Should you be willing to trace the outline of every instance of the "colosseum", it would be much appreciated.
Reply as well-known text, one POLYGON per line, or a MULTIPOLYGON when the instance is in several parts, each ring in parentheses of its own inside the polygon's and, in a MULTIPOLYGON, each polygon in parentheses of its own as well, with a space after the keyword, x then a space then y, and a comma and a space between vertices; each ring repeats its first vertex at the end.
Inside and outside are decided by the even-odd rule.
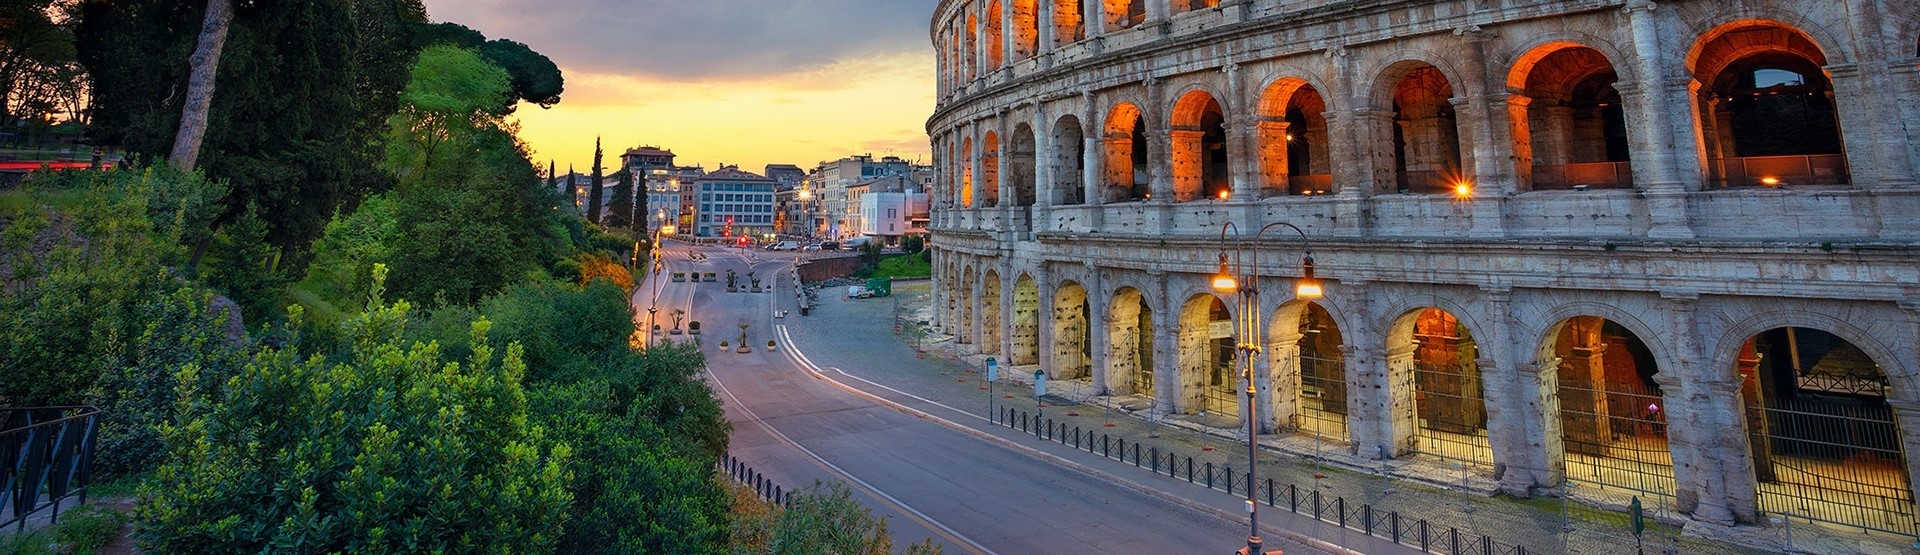
POLYGON ((1284 440, 1316 442, 1356 459, 1422 461, 1469 469, 1508 495, 1534 495, 1578 483, 1586 491, 1661 497, 1699 522, 1756 523, 1783 512, 1854 530, 1917 535, 1912 451, 1920 444, 1920 1, 1877 0, 941 0, 930 26, 939 61, 938 105, 927 126, 938 170, 933 221, 936 325, 963 348, 1174 418, 1246 427, 1245 380, 1255 381, 1257 425, 1284 440), (1239 289, 1210 286, 1230 257, 1239 289), (1318 278, 1325 295, 1295 296, 1304 274, 1318 278))

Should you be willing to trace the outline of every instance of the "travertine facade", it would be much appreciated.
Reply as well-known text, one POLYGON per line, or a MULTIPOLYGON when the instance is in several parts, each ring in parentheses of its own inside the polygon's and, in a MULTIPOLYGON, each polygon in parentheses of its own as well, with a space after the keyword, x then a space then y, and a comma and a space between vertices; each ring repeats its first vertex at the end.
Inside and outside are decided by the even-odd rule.
POLYGON ((1817 519, 1914 534, 1912 448, 1920 443, 1920 1, 1871 0, 942 0, 930 26, 940 62, 940 102, 928 125, 938 172, 933 225, 939 325, 969 347, 1116 395, 1138 395, 1168 414, 1233 409, 1232 300, 1209 291, 1224 223, 1245 231, 1284 221, 1306 230, 1327 294, 1315 303, 1289 298, 1302 251, 1300 238, 1271 235, 1254 249, 1263 269, 1264 350, 1255 360, 1264 428, 1328 431, 1355 454, 1374 458, 1439 457, 1472 462, 1512 494, 1560 486, 1573 473, 1603 485, 1673 495, 1681 509, 1707 522, 1752 522, 1767 510, 1814 510, 1817 519), (1814 495, 1836 501, 1880 483, 1894 491, 1825 511, 1788 492, 1843 481, 1814 495), (1829 409, 1870 415, 1845 438, 1822 435, 1829 409), (1630 459, 1636 479, 1603 476, 1607 461, 1630 459))

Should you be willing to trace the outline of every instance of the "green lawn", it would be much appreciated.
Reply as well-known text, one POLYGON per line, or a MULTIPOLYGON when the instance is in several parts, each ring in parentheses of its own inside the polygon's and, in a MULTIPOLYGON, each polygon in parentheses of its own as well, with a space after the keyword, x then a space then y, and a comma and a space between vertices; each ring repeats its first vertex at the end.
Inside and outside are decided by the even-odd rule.
POLYGON ((873 272, 872 277, 912 278, 923 278, 931 276, 932 268, 931 263, 923 253, 887 256, 879 261, 877 269, 873 272))

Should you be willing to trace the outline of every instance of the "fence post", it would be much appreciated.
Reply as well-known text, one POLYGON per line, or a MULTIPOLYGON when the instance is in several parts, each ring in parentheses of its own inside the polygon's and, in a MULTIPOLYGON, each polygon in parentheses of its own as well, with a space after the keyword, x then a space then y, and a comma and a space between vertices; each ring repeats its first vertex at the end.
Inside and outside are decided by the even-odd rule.
MULTIPOLYGON (((1157 474, 1160 468, 1157 449, 1157 446, 1149 449, 1151 464, 1151 472, 1157 474)), ((1136 454, 1136 466, 1138 466, 1137 452, 1136 454)))
POLYGON ((1299 513, 1298 506, 1297 485, 1289 484, 1288 489, 1288 495, 1290 506, 1290 512, 1297 514, 1299 513))
POLYGON ((1343 527, 1346 527, 1347 519, 1346 505, 1344 497, 1336 497, 1336 503, 1339 515, 1338 520, 1338 524, 1343 527))
POLYGON ((1453 555, 1460 555, 1460 548, 1459 529, 1449 527, 1449 541, 1451 549, 1450 552, 1453 555))
POLYGON ((1195 474, 1193 460, 1190 456, 1185 458, 1187 479, 1190 483, 1194 483, 1195 474))
POLYGON ((1111 458, 1111 437, 1103 433, 1102 436, 1102 453, 1103 457, 1111 458))
POLYGON ((1210 461, 1205 462, 1205 483, 1207 488, 1213 489, 1214 483, 1213 463, 1210 461))
POLYGON ((1321 493, 1317 488, 1311 493, 1311 498, 1313 505, 1313 515, 1316 520, 1322 520, 1322 504, 1321 493))
POLYGON ((1275 506, 1274 501, 1274 486, 1272 478, 1268 478, 1265 483, 1266 493, 1266 502, 1271 507, 1275 506))
POLYGON ((1232 494, 1234 490, 1234 474, 1229 464, 1222 469, 1226 480, 1226 492, 1232 494))

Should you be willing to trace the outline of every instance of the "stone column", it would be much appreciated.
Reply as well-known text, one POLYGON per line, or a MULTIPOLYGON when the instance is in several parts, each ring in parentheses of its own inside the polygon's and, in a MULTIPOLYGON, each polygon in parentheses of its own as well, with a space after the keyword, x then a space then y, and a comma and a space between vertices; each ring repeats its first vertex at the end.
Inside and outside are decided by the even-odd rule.
POLYGON ((1153 23, 1166 21, 1169 17, 1170 7, 1170 0, 1146 0, 1145 12, 1144 16, 1147 23, 1153 23))
POLYGON ((1471 25, 1454 31, 1463 39, 1465 63, 1461 65, 1465 85, 1458 94, 1468 101, 1464 106, 1456 102, 1456 114, 1464 115, 1461 122, 1467 136, 1462 143, 1463 170, 1472 171, 1477 196, 1483 192, 1491 196, 1507 196, 1515 191, 1513 179, 1513 151, 1508 132, 1507 92, 1500 76, 1490 75, 1486 58, 1486 43, 1498 35, 1471 25))
POLYGON ((1683 104, 1688 101, 1683 94, 1676 99, 1666 87, 1665 61, 1654 15, 1656 4, 1651 0, 1627 0, 1624 10, 1628 13, 1634 47, 1634 60, 1637 83, 1631 88, 1622 83, 1617 86, 1623 93, 1630 88, 1637 91, 1637 126, 1630 130, 1635 182, 1643 190, 1652 224, 1648 237, 1664 239, 1690 239, 1694 237, 1688 215, 1686 184, 1677 162, 1676 151, 1684 145, 1691 147, 1692 140, 1682 141, 1670 114, 1692 112, 1683 104))
POLYGON ((1532 131, 1529 118, 1529 109, 1533 99, 1523 95, 1515 94, 1502 94, 1496 108, 1506 120, 1502 122, 1496 122, 1496 126, 1506 132, 1505 139, 1512 161, 1508 166, 1512 172, 1510 192, 1528 191, 1533 189, 1534 181, 1534 166, 1538 160, 1533 148, 1532 131))
POLYGON ((997 135, 999 139, 998 150, 996 154, 996 187, 998 199, 996 210, 1000 224, 998 228, 1002 233, 996 236, 1004 241, 1017 238, 1019 233, 1030 232, 1031 228, 1020 226, 1014 214, 1018 200, 1012 176, 1013 142, 1011 134, 1011 109, 1003 106, 999 111, 996 119, 997 135))
MULTIPOLYGON (((1394 126, 1398 125, 1393 111, 1365 108, 1355 110, 1347 117, 1351 147, 1342 159, 1358 170, 1350 172, 1351 186, 1342 185, 1338 195, 1343 198, 1358 199, 1369 196, 1396 192, 1398 188, 1393 135, 1394 126)), ((1335 162, 1335 181, 1342 182, 1341 167, 1347 164, 1335 162)), ((1411 158, 1413 137, 1409 135, 1407 139, 1411 158)))
POLYGON ((1260 120, 1249 126, 1246 132, 1255 137, 1248 157, 1257 168, 1256 191, 1261 196, 1285 196, 1290 194, 1289 169, 1289 123, 1283 119, 1275 120, 1260 120))
POLYGON ((944 271, 944 264, 945 254, 937 247, 928 247, 933 281, 931 295, 931 299, 933 315, 931 321, 932 331, 939 332, 945 328, 943 320, 947 312, 944 304, 946 294, 944 290, 950 279, 944 271))
MULTIPOLYGON (((1144 134, 1148 142, 1146 160, 1149 179, 1149 189, 1155 202, 1164 203, 1173 201, 1173 188, 1171 166, 1172 158, 1171 154, 1172 130, 1162 98, 1164 91, 1158 79, 1148 78, 1145 83, 1149 105, 1140 107, 1144 113, 1142 120, 1148 128, 1144 134)), ((1149 6, 1157 5, 1150 1, 1149 6)))
POLYGON ((1533 380, 1524 379, 1513 362, 1516 358, 1516 342, 1513 336, 1512 290, 1504 287, 1483 288, 1490 309, 1487 320, 1489 330, 1488 347, 1480 350, 1481 357, 1476 361, 1482 376, 1482 394, 1488 417, 1487 433, 1497 469, 1504 469, 1497 477, 1504 492, 1514 497, 1528 497, 1535 485, 1551 485, 1535 474, 1545 466, 1543 455, 1529 448, 1531 441, 1529 432, 1540 428, 1538 422, 1546 416, 1536 411, 1538 403, 1532 401, 1541 392, 1524 390, 1533 380))
POLYGON ((1418 411, 1414 365, 1416 345, 1410 342, 1404 346, 1388 347, 1382 346, 1367 358, 1380 361, 1379 374, 1373 377, 1385 398, 1377 400, 1381 427, 1378 438, 1389 448, 1382 453, 1387 458, 1393 458, 1413 451, 1415 438, 1418 427, 1418 411))
POLYGON ((1088 299, 1087 303, 1088 311, 1084 318, 1089 330, 1089 373, 1093 390, 1103 395, 1109 395, 1107 364, 1110 339, 1108 335, 1109 329, 1106 324, 1107 306, 1110 301, 1102 274, 1089 259, 1086 263, 1088 278, 1083 286, 1087 292, 1088 299))
POLYGON ((1094 95, 1090 92, 1084 92, 1082 96, 1082 135, 1084 144, 1081 182, 1083 193, 1084 205, 1092 208, 1086 213, 1088 229, 1099 229, 1102 224, 1104 211, 1100 206, 1105 204, 1103 176, 1105 171, 1102 162, 1104 127, 1098 118, 1094 95))
MULTIPOLYGON (((1266 395, 1261 404, 1267 414, 1262 424, 1281 431, 1293 431, 1298 429, 1298 419, 1301 377, 1300 350, 1299 343, 1303 336, 1297 326, 1286 329, 1266 329, 1271 341, 1266 338, 1255 338, 1256 343, 1265 343, 1266 356, 1258 357, 1260 375, 1267 381, 1263 389, 1266 395)), ((1268 320, 1269 327, 1275 322, 1268 320)), ((1302 319, 1307 318, 1303 310, 1302 319)))
POLYGON ((1107 16, 1105 10, 1103 0, 1082 0, 1082 27, 1088 40, 1104 35, 1106 31, 1107 16))
POLYGON ((1698 295, 1690 293, 1662 294, 1679 359, 1673 370, 1679 377, 1677 390, 1682 398, 1668 401, 1669 430, 1686 430, 1669 438, 1675 462, 1676 496, 1678 508, 1703 521, 1731 526, 1736 520, 1753 521, 1756 495, 1738 374, 1731 371, 1735 361, 1716 359, 1701 340, 1696 322, 1698 295))
POLYGON ((1035 203, 1030 212, 1027 240, 1032 238, 1031 233, 1051 230, 1050 209, 1054 201, 1054 149, 1058 147, 1052 143, 1052 127, 1044 98, 1037 97, 1033 100, 1034 112, 1034 120, 1032 124, 1034 140, 1033 167, 1033 183, 1035 203))
POLYGON ((1011 67, 1017 57, 1016 46, 1018 29, 1015 28, 1013 15, 1015 9, 1012 2, 1004 1, 1001 6, 999 23, 1001 31, 1000 35, 1002 56, 1001 63, 995 70, 1011 67))
POLYGON ((1035 56, 1041 59, 1043 68, 1050 67, 1051 53, 1055 48, 1057 37, 1056 19, 1055 11, 1056 7, 1054 0, 1038 0, 1035 17, 1038 32, 1036 41, 1035 56))
POLYGON ((1040 367, 1046 369, 1053 369, 1053 338, 1055 296, 1057 289, 1051 270, 1045 262, 1040 262, 1034 270, 1032 277, 1035 281, 1038 304, 1035 317, 1036 333, 1036 353, 1040 367))
POLYGON ((1521 386, 1532 393, 1525 398, 1527 412, 1539 414, 1543 416, 1534 424, 1538 427, 1528 430, 1528 449, 1540 454, 1543 466, 1535 471, 1536 485, 1550 485, 1563 484, 1565 479, 1565 446, 1561 414, 1563 409, 1559 389, 1560 358, 1555 357, 1547 360, 1518 366, 1521 386))
MULTIPOLYGON (((1855 97, 1842 97, 1838 103, 1844 120, 1850 106, 1857 106, 1859 129, 1843 125, 1843 144, 1849 145, 1849 161, 1856 176, 1856 182, 1871 188, 1911 188, 1917 185, 1906 141, 1906 122, 1899 117, 1898 96, 1900 92, 1887 71, 1857 70, 1833 75, 1835 90, 1840 90, 1843 80, 1858 80, 1855 97), (1862 167, 1852 162, 1854 150, 1866 150, 1872 174, 1869 181, 1862 183, 1858 178, 1862 167)), ((1902 50, 1912 53, 1913 37, 1903 37, 1890 41, 1884 33, 1880 3, 1874 0, 1847 0, 1847 22, 1855 38, 1854 47, 1859 64, 1870 68, 1892 58, 1885 45, 1896 44, 1902 50)))
POLYGON ((1227 99, 1222 99, 1226 113, 1225 127, 1231 192, 1232 199, 1247 202, 1260 199, 1257 163, 1257 151, 1259 143, 1254 125, 1253 108, 1245 98, 1244 73, 1236 62, 1223 67, 1228 83, 1227 99))
POLYGON ((999 275, 1000 284, 999 289, 1000 322, 996 323, 1001 327, 999 351, 1001 367, 1011 367, 1016 341, 1016 323, 1018 310, 1014 303, 1014 287, 1018 279, 1018 272, 1010 261, 1009 253, 1002 251, 999 275))
MULTIPOLYGON (((1205 196, 1203 177, 1204 171, 1201 151, 1204 134, 1202 130, 1186 128, 1176 128, 1166 131, 1168 148, 1164 150, 1168 159, 1168 170, 1171 175, 1171 184, 1165 198, 1172 202, 1186 202, 1205 196)), ((1162 192, 1156 188, 1153 193, 1156 200, 1162 198, 1162 192)))
POLYGON ((1541 128, 1532 130, 1532 134, 1540 139, 1536 144, 1540 147, 1534 151, 1534 162, 1543 165, 1559 165, 1571 163, 1571 150, 1574 143, 1574 109, 1564 105, 1554 105, 1539 108, 1543 115, 1541 128))
MULTIPOLYGON (((1920 451, 1920 402, 1913 401, 1913 384, 1897 387, 1889 402, 1893 409, 1901 435, 1902 452, 1909 455, 1903 457, 1908 477, 1920 476, 1920 458, 1910 455, 1920 451)), ((1908 361, 1920 360, 1920 297, 1898 302, 1905 320, 1906 338, 1896 349, 1896 358, 1908 361)), ((1910 478, 1907 486, 1916 493, 1915 499, 1920 499, 1920 485, 1910 478)))
POLYGON ((967 208, 971 223, 970 229, 985 229, 983 223, 985 210, 981 209, 985 201, 984 194, 985 187, 990 185, 984 183, 984 167, 985 145, 980 122, 976 120, 969 123, 967 134, 971 146, 971 152, 965 162, 970 167, 966 178, 967 186, 971 192, 972 203, 967 208))
POLYGON ((1175 414, 1182 408, 1178 404, 1181 378, 1178 365, 1179 346, 1177 339, 1179 320, 1169 296, 1168 275, 1164 270, 1148 270, 1150 294, 1148 301, 1153 305, 1153 329, 1140 332, 1151 333, 1154 351, 1151 363, 1153 370, 1154 404, 1164 414, 1175 414))

